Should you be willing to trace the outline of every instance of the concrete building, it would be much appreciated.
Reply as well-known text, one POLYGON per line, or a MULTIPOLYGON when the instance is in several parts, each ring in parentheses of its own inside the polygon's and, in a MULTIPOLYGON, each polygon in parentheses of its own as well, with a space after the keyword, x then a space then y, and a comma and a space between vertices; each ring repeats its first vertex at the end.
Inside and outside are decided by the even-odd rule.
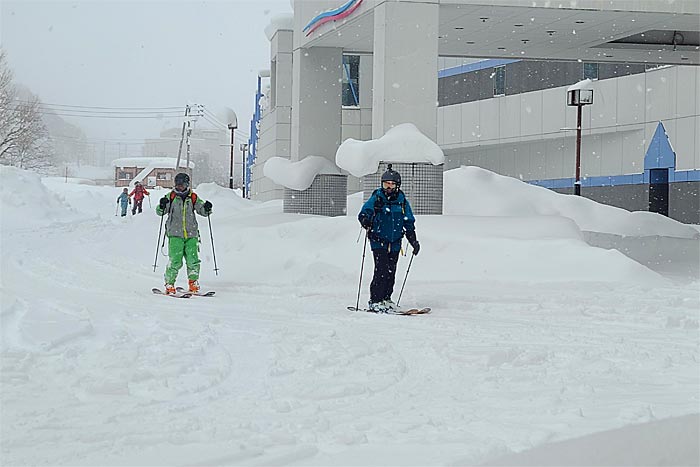
MULTIPOLYGON (((564 192, 573 184, 575 131, 561 130, 575 127, 576 109, 566 106, 566 87, 588 76, 594 80, 594 104, 583 108, 582 167, 582 195, 630 209, 648 209, 651 185, 667 186, 668 215, 686 222, 700 222, 698 211, 700 100, 700 40, 700 3, 693 0, 666 2, 635 0, 610 2, 581 0, 563 9, 546 2, 518 0, 427 0, 423 1, 353 0, 295 1, 292 21, 270 28, 271 52, 270 107, 260 123, 259 148, 252 178, 251 196, 260 199, 282 198, 284 190, 262 176, 262 165, 269 156, 289 157, 293 162, 315 154, 333 160, 338 147, 345 138, 376 139, 398 123, 410 122, 445 150, 448 168, 470 163, 564 192)), ((360 188, 360 182, 351 178, 346 182, 349 192, 360 188)), ((329 190, 338 189, 319 180, 329 190)))

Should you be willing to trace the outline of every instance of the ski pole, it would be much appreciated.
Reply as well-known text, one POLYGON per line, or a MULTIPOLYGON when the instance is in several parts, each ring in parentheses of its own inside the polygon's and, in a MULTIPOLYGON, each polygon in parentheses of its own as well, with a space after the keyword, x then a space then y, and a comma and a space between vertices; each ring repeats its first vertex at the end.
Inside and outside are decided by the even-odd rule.
POLYGON ((357 243, 359 243, 360 238, 361 234, 364 229, 361 225, 356 242, 357 243))
POLYGON ((147 195, 148 196, 149 204, 149 208, 152 208, 151 204, 150 195, 151 194, 147 195))
POLYGON ((413 258, 415 255, 415 253, 411 255, 411 256, 404 280, 401 289, 396 305, 398 308, 400 301, 404 288, 407 279, 408 273, 409 273, 413 258))
POLYGON ((115 211, 115 216, 119 215, 118 214, 119 207, 119 203, 117 203, 115 211))
POLYGON ((157 262, 158 253, 163 223, 163 220, 165 216, 165 212, 161 217, 160 226, 159 230, 158 239, 156 247, 156 250, 154 262, 153 268, 154 266, 154 272, 156 272, 157 262))
POLYGON ((218 276, 218 268, 216 262, 216 258, 215 254, 214 245, 213 234, 211 224, 211 219, 210 215, 208 216, 207 216, 209 223, 210 236, 211 240, 212 250, 214 265, 214 270, 216 275, 218 276))
POLYGON ((357 300, 356 304, 355 311, 359 311, 359 302, 361 290, 362 278, 363 273, 366 250, 368 235, 369 231, 367 230, 366 232, 364 244, 363 249, 362 262, 361 266, 359 282, 358 287, 358 291, 357 300))

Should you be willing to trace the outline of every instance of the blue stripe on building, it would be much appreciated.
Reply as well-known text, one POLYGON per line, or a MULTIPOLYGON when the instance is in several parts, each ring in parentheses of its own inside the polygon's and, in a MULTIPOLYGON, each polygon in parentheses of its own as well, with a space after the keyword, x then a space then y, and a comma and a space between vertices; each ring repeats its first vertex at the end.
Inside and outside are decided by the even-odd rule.
POLYGON ((480 70, 494 67, 503 66, 512 63, 518 62, 520 60, 504 59, 488 59, 455 67, 439 70, 438 74, 438 78, 442 78, 480 70))
MULTIPOLYGON (((590 177, 582 178, 581 183, 582 187, 599 187, 629 185, 642 184, 649 183, 648 179, 649 175, 647 170, 646 178, 644 174, 638 174, 590 177)), ((569 178, 540 180, 533 180, 527 181, 527 183, 552 189, 572 188, 574 183, 574 177, 569 178)), ((696 182, 700 181, 700 170, 691 170, 681 171, 669 170, 669 176, 668 180, 670 183, 679 182, 696 182)))

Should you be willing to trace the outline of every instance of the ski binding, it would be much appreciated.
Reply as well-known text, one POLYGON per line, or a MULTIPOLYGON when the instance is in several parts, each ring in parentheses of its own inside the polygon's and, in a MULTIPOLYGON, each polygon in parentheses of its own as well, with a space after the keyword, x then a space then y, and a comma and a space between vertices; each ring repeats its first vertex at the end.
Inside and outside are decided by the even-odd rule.
POLYGON ((162 290, 158 288, 152 288, 152 293, 158 295, 163 295, 168 296, 174 298, 189 298, 193 295, 192 294, 188 292, 179 292, 175 294, 167 294, 162 290))
POLYGON ((427 307, 423 308, 414 308, 402 310, 398 310, 379 312, 365 308, 357 308, 353 306, 349 306, 346 308, 350 311, 359 311, 372 313, 379 314, 386 314, 397 315, 410 316, 422 314, 427 314, 431 312, 431 308, 427 307))
POLYGON ((182 287, 176 287, 177 292, 179 293, 183 293, 188 294, 192 296, 211 297, 215 295, 216 291, 212 291, 193 293, 189 292, 188 290, 182 287))

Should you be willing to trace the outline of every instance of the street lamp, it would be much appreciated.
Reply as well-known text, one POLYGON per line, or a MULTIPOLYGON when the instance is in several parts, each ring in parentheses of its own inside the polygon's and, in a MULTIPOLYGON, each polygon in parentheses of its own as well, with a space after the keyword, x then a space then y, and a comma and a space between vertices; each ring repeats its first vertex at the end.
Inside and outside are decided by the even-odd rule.
POLYGON ((246 153, 248 149, 248 143, 241 143, 239 147, 242 154, 242 197, 246 199, 246 153))
POLYGON ((229 116, 230 120, 228 127, 231 131, 230 159, 230 167, 229 186, 230 190, 234 188, 234 132, 237 127, 237 117, 235 112, 231 111, 229 116))
POLYGON ((575 172, 574 195, 581 196, 580 168, 581 164, 580 159, 582 115, 582 107, 585 105, 591 105, 593 102, 593 89, 587 89, 577 88, 573 89, 571 88, 567 92, 567 106, 577 106, 577 125, 576 129, 577 133, 576 140, 576 165, 575 172))

